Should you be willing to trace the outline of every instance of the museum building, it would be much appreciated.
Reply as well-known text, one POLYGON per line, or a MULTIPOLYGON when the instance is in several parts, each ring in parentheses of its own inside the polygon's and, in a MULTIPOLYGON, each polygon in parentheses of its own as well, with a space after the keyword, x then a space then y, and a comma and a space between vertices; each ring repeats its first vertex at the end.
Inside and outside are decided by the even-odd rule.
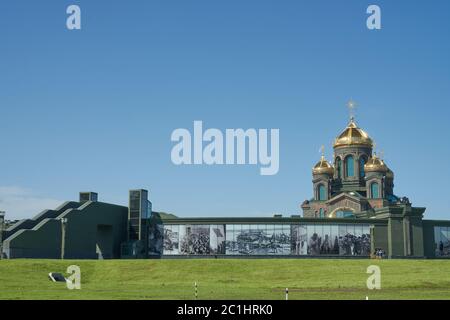
POLYGON ((141 189, 129 190, 129 207, 99 202, 96 192, 80 192, 79 201, 69 201, 54 210, 45 210, 33 218, 19 221, 4 231, 0 222, 0 251, 4 258, 100 259, 123 258, 181 258, 276 257, 297 258, 317 256, 330 257, 367 258, 377 250, 383 250, 387 258, 450 258, 450 221, 424 220, 425 207, 413 207, 408 197, 400 197, 394 194, 394 173, 380 156, 375 153, 373 139, 351 119, 348 124, 335 140, 333 162, 328 162, 323 155, 312 170, 313 199, 306 200, 300 205, 303 215, 250 218, 240 217, 182 218, 152 211, 152 205, 148 198, 148 191, 141 189))

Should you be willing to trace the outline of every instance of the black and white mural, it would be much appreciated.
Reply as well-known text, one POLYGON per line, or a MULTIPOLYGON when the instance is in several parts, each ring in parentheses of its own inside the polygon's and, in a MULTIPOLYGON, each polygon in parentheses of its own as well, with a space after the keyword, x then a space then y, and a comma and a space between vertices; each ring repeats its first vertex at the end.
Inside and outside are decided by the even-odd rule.
POLYGON ((183 226, 177 225, 167 225, 169 226, 164 226, 164 254, 169 255, 175 254, 180 254, 179 239, 179 228, 183 226))
POLYGON ((210 253, 215 255, 216 254, 225 254, 225 225, 211 225, 210 228, 210 253))
POLYGON ((151 224, 149 228, 148 242, 149 248, 149 254, 152 255, 160 255, 164 254, 163 248, 164 244, 165 237, 164 234, 165 230, 163 225, 161 224, 151 224))
POLYGON ((209 241, 210 243, 210 234, 209 225, 187 225, 185 226, 181 226, 180 231, 180 252, 183 254, 191 254, 198 255, 209 254, 210 252, 209 241))
POLYGON ((305 225, 292 225, 291 228, 291 254, 296 255, 307 255, 308 245, 308 241, 307 226, 305 225))
POLYGON ((164 225, 164 255, 184 255, 188 254, 197 255, 220 254, 225 254, 225 225, 164 225))
POLYGON ((307 255, 335 255, 358 256, 370 256, 370 230, 368 225, 347 225, 343 224, 337 225, 328 225, 317 224, 313 225, 307 225, 308 241, 307 255))
POLYGON ((193 224, 189 225, 164 225, 164 247, 163 251, 165 255, 265 255, 329 255, 370 256, 370 226, 358 224, 300 224, 296 225, 284 224, 240 224, 198 225, 193 224))
POLYGON ((249 225, 231 224, 226 226, 226 255, 286 255, 290 254, 291 248, 290 240, 291 236, 290 225, 249 225))

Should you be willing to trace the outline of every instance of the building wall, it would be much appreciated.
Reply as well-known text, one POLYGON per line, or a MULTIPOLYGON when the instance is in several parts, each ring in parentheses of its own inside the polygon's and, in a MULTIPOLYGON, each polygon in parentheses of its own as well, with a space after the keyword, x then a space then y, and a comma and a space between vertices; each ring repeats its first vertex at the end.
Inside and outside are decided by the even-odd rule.
POLYGON ((198 221, 188 221, 182 224, 176 221, 166 222, 158 226, 158 233, 162 239, 153 239, 159 248, 152 248, 152 252, 165 256, 215 255, 234 256, 315 256, 326 255, 333 256, 356 256, 367 257, 371 254, 370 233, 370 223, 361 221, 340 219, 339 223, 333 220, 315 219, 321 223, 273 223, 262 221, 221 222, 217 221, 210 223, 198 221))
POLYGON ((424 250, 424 255, 430 258, 450 258, 450 221, 434 220, 422 220, 423 228, 424 250), (441 253, 440 247, 439 247, 442 240, 443 249, 441 253))
POLYGON ((383 224, 385 225, 377 225, 373 227, 372 232, 372 253, 374 253, 376 249, 381 249, 387 253, 388 251, 389 246, 388 237, 388 228, 387 224, 383 224))
POLYGON ((45 219, 33 228, 28 230, 20 230, 6 240, 4 244, 4 248, 6 253, 9 258, 46 258, 57 259, 61 258, 62 229, 61 218, 67 218, 65 238, 64 258, 77 259, 97 259, 99 255, 97 243, 105 248, 109 248, 107 258, 120 258, 120 244, 126 240, 127 222, 127 207, 120 206, 98 202, 88 202, 76 209, 71 209, 66 211, 56 218, 52 219, 45 219))
POLYGON ((410 222, 411 242, 412 242, 411 253, 414 256, 423 256, 425 255, 424 248, 424 236, 422 218, 412 217, 410 218, 410 222))
POLYGON ((12 235, 16 232, 22 229, 32 229, 42 221, 45 219, 50 219, 55 218, 61 214, 66 210, 76 208, 80 206, 80 202, 69 201, 64 203, 60 206, 54 210, 45 210, 40 213, 31 219, 24 219, 17 222, 13 225, 8 227, 4 235, 5 239, 12 235))

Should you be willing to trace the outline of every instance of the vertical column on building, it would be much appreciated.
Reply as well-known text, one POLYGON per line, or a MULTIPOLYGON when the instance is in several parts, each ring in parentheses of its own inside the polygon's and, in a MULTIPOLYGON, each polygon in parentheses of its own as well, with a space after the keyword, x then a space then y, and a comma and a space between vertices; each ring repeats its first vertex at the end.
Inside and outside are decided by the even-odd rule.
POLYGON ((129 190, 129 200, 128 223, 128 241, 136 248, 137 256, 147 255, 148 247, 148 236, 149 220, 151 212, 151 204, 148 200, 148 191, 143 189, 129 190))

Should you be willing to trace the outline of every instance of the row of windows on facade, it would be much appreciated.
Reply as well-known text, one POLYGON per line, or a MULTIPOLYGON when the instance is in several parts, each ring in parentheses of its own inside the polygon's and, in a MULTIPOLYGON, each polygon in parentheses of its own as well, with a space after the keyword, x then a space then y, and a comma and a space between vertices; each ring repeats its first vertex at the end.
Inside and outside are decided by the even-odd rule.
MULTIPOLYGON (((380 198, 379 185, 377 182, 373 182, 370 186, 370 193, 369 197, 373 199, 378 199, 380 198)), ((325 186, 323 184, 319 184, 318 187, 318 199, 316 199, 320 201, 324 201, 328 200, 328 193, 325 186)))
MULTIPOLYGON (((344 162, 345 168, 345 177, 353 177, 355 176, 355 172, 354 157, 350 155, 345 158, 344 162)), ((361 156, 359 160, 359 175, 361 178, 365 176, 364 167, 365 163, 366 165, 367 160, 365 156, 361 156)), ((342 162, 341 158, 337 157, 336 158, 335 165, 337 176, 337 178, 342 178, 342 162)))

